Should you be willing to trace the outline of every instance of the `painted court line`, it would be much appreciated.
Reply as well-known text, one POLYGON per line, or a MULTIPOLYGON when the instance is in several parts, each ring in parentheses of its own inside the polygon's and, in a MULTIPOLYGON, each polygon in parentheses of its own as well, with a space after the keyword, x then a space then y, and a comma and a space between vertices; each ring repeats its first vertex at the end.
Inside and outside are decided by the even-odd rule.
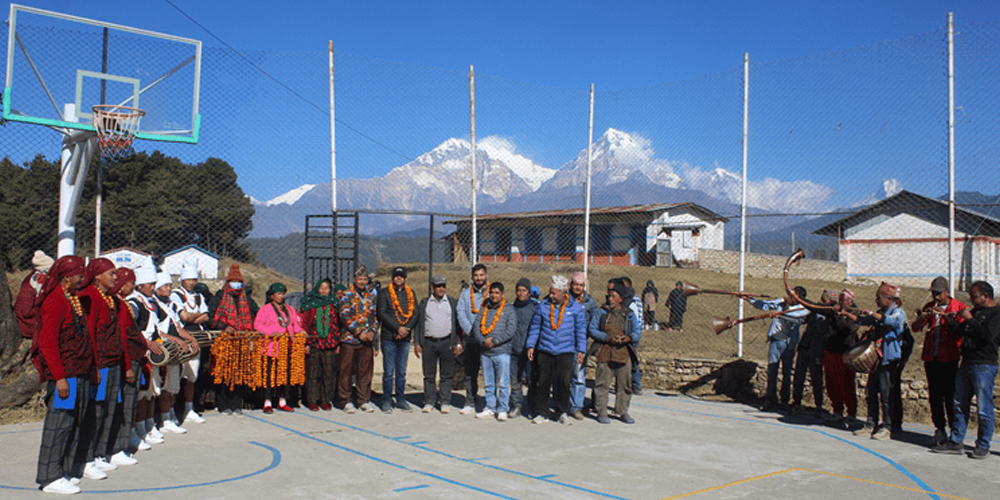
POLYGON ((637 404, 633 402, 632 406, 636 406, 664 411, 683 413, 716 418, 754 423, 790 429, 813 432, 823 435, 855 447, 872 455, 888 463, 912 480, 923 489, 917 491, 920 491, 927 494, 933 499, 940 500, 940 498, 926 483, 893 460, 870 449, 861 445, 840 437, 821 430, 775 422, 762 421, 753 419, 711 414, 709 413, 667 408, 651 405, 637 404))
POLYGON ((418 485, 416 486, 400 488, 393 490, 395 492, 399 492, 410 491, 420 489, 427 488, 431 487, 428 485, 418 485))
MULTIPOLYGON (((297 435, 301 437, 321 443, 364 458, 413 473, 441 481, 450 484, 492 496, 512 500, 516 500, 515 498, 496 492, 488 490, 454 480, 428 472, 419 470, 368 454, 328 441, 309 435, 295 429, 272 422, 253 415, 246 414, 245 416, 256 421, 279 428, 297 435)), ((391 437, 386 439, 394 441, 391 437)))
MULTIPOLYGON (((220 480, 198 483, 165 487, 138 488, 134 489, 102 490, 85 490, 80 493, 87 494, 102 494, 125 493, 150 492, 175 490, 209 486, 238 481, 262 474, 277 467, 281 461, 281 456, 280 451, 270 446, 250 440, 250 444, 264 448, 270 451, 272 455, 272 460, 269 465, 257 471, 239 476, 220 480)), ((39 491, 38 487, 23 487, 0 485, 0 489, 27 491, 39 491)))
MULTIPOLYGON (((772 477, 792 472, 805 472, 861 482, 920 493, 926 493, 926 491, 915 488, 881 482, 850 476, 829 472, 803 468, 791 468, 744 479, 720 485, 664 498, 660 500, 674 500, 698 495, 772 477)), ((971 500, 964 497, 942 494, 938 493, 939 496, 959 500, 971 500)))
POLYGON ((468 459, 415 443, 399 442, 389 436, 352 425, 324 418, 303 413, 296 413, 298 415, 318 420, 347 428, 408 446, 412 446, 421 450, 436 454, 455 460, 526 478, 532 479, 559 486, 568 488, 598 496, 618 500, 627 500, 626 498, 613 495, 572 484, 548 479, 556 475, 536 476, 494 465, 477 462, 486 458, 468 459))

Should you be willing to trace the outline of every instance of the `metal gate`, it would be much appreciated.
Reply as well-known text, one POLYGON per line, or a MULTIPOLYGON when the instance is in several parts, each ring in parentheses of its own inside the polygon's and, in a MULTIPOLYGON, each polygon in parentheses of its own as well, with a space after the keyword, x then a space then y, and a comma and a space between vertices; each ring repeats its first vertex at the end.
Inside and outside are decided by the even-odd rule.
POLYGON ((304 252, 303 293, 308 292, 315 283, 325 278, 329 278, 335 283, 348 283, 359 263, 359 214, 355 212, 342 212, 320 215, 307 215, 305 223, 304 252))

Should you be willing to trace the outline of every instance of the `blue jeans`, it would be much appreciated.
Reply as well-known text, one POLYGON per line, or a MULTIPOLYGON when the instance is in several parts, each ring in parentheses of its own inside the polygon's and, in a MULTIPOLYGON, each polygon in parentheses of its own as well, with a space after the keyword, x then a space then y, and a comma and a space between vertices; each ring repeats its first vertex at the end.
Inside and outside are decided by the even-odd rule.
POLYGON ((394 388, 397 400, 401 402, 405 400, 405 392, 406 374, 410 342, 406 340, 382 340, 380 345, 383 355, 383 386, 384 402, 390 404, 394 388))
POLYGON ((530 366, 526 353, 516 355, 511 355, 510 382, 511 394, 509 408, 524 408, 525 400, 521 381, 523 377, 530 380, 527 370, 530 366))
POLYGON ((497 413, 505 413, 509 411, 510 388, 510 354, 501 354, 490 356, 482 354, 481 361, 485 385, 486 399, 486 408, 497 413))
POLYGON ((790 338, 783 340, 771 340, 769 344, 768 357, 766 400, 774 404, 778 403, 777 378, 780 362, 782 375, 781 394, 781 404, 787 404, 790 398, 790 386, 795 348, 798 343, 798 335, 794 335, 790 338))
POLYGON ((574 363, 573 378, 571 382, 570 401, 570 407, 571 411, 581 410, 584 406, 586 386, 586 364, 587 360, 585 358, 584 363, 574 363))
POLYGON ((976 395, 978 414, 978 436, 975 443, 976 447, 989 450, 994 431, 994 410, 993 397, 994 381, 998 371, 998 366, 994 365, 979 364, 963 365, 958 370, 956 381, 954 405, 955 419, 950 441, 961 444, 965 437, 972 396, 976 395))

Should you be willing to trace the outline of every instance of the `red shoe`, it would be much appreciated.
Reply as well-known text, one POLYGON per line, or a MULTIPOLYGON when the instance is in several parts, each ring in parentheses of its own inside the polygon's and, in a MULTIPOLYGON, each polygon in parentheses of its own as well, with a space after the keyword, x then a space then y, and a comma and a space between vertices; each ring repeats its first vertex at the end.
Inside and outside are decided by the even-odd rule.
POLYGON ((278 409, 279 409, 285 412, 294 412, 294 409, 290 407, 286 404, 279 404, 278 409))
POLYGON ((333 407, 330 403, 328 403, 324 402, 319 405, 320 408, 325 411, 331 411, 333 407))
POLYGON ((319 411, 319 407, 316 403, 312 403, 308 405, 309 410, 312 411, 319 411))
POLYGON ((266 414, 272 414, 274 410, 273 409, 271 406, 264 406, 263 409, 263 413, 266 414))

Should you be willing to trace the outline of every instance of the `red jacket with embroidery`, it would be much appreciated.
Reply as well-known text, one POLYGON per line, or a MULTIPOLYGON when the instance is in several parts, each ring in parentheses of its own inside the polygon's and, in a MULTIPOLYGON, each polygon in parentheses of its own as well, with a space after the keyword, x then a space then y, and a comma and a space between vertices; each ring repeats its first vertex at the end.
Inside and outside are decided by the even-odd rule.
POLYGON ((79 376, 89 376, 94 370, 94 353, 87 327, 86 315, 74 321, 73 307, 61 289, 57 288, 46 297, 41 307, 41 322, 39 331, 33 341, 32 352, 33 361, 41 376, 41 382, 79 376))
POLYGON ((122 338, 122 332, 119 323, 119 307, 112 311, 95 285, 91 285, 81 292, 79 296, 89 298, 90 306, 88 317, 88 326, 94 351, 96 367, 101 369, 116 365, 120 365, 127 370, 127 364, 125 360, 125 344, 122 338))

